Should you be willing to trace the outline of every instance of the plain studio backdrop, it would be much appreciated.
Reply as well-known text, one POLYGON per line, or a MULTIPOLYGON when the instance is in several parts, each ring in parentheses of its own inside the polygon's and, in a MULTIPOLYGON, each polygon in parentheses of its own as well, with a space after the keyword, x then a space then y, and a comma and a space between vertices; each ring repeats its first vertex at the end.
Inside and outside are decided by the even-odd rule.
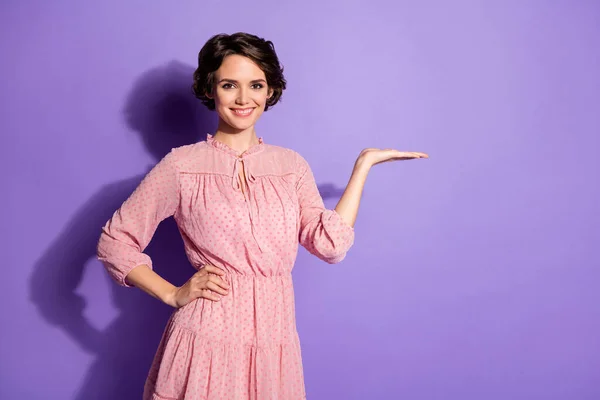
MULTIPOLYGON (((247 31, 274 41, 289 83, 282 102, 264 115, 257 129, 266 142, 295 149, 310 162, 328 207, 335 207, 359 151, 367 146, 429 152, 431 159, 376 165, 368 178, 356 227, 356 243, 342 263, 330 266, 301 250, 293 273, 308 398, 312 400, 349 399, 471 400, 600 399, 599 181, 600 161, 600 2, 583 0, 497 1, 208 0, 148 1, 3 0, 0 6, 0 111, 2 270, 0 349, 0 399, 138 399, 170 309, 139 290, 116 287, 94 256, 100 227, 169 148, 203 139, 214 128, 214 114, 207 113, 189 91, 199 49, 213 33, 247 31)), ((161 274, 179 285, 191 274, 175 224, 170 219, 161 224, 148 250, 161 274)))

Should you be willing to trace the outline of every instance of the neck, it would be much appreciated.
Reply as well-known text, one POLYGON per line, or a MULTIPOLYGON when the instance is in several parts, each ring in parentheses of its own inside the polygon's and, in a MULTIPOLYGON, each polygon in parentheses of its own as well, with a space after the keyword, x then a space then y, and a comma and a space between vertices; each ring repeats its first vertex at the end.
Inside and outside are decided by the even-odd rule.
POLYGON ((259 141, 253 126, 243 130, 240 130, 233 128, 224 122, 220 120, 217 130, 213 136, 215 140, 222 142, 238 152, 243 153, 251 147, 259 143, 259 141))

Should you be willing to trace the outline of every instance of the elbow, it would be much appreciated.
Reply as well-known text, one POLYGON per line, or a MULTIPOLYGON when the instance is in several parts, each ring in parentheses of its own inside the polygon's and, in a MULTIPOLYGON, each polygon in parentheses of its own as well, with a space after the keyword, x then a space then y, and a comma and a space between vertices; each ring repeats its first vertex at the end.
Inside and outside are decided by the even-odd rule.
POLYGON ((115 258, 115 253, 118 253, 118 251, 113 244, 108 238, 105 234, 102 234, 97 244, 96 249, 96 258, 110 274, 113 268, 113 262, 115 258))
POLYGON ((337 243, 331 242, 324 246, 318 246, 313 247, 314 251, 313 254, 317 255, 317 257, 329 264, 336 264, 341 262, 345 259, 348 252, 353 244, 353 240, 341 241, 343 242, 337 243))
POLYGON ((336 264, 344 260, 348 251, 351 246, 334 246, 330 243, 329 245, 320 245, 314 242, 310 243, 303 242, 302 245, 312 254, 321 260, 329 264, 336 264))
POLYGON ((322 258, 326 263, 331 264, 335 264, 339 263, 345 259, 347 253, 346 252, 342 252, 342 253, 330 255, 328 256, 323 256, 322 258))
MULTIPOLYGON (((344 260, 347 253, 354 243, 354 229, 348 225, 341 223, 341 219, 337 219, 333 221, 321 218, 318 224, 310 229, 303 230, 300 236, 300 241, 310 252, 329 264, 335 264, 344 260)), ((329 215, 338 215, 329 213, 329 215)))
POLYGON ((131 287, 127 280, 127 276, 131 270, 140 265, 146 265, 152 268, 152 261, 149 256, 142 252, 138 248, 116 240, 104 233, 101 236, 96 248, 96 257, 109 275, 119 286, 126 287, 131 287))
POLYGON ((101 230, 99 237, 96 243, 96 258, 101 261, 104 261, 109 255, 115 242, 115 238, 110 235, 105 225, 101 230))
POLYGON ((135 267, 143 264, 147 265, 151 263, 142 261, 137 262, 126 259, 122 259, 103 257, 98 257, 105 270, 115 283, 119 286, 128 288, 133 286, 128 282, 127 277, 128 275, 135 267))
POLYGON ((335 264, 339 263, 345 259, 348 251, 349 251, 350 246, 330 247, 329 246, 326 248, 316 249, 316 255, 322 260, 329 264, 335 264))

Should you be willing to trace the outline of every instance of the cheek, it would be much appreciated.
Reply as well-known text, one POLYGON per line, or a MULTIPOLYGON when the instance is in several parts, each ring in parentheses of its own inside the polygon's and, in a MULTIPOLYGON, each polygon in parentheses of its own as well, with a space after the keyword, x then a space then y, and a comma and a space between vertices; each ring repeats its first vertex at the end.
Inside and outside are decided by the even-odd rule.
POLYGON ((230 95, 225 94, 227 93, 217 92, 214 97, 215 105, 217 108, 220 107, 225 107, 233 101, 236 100, 230 95))
POLYGON ((255 101, 258 105, 259 103, 263 109, 267 102, 267 94, 265 93, 261 93, 260 95, 256 96, 255 101))
POLYGON ((220 99, 215 98, 215 111, 216 109, 218 115, 222 118, 227 118, 229 109, 231 102, 229 102, 221 97, 220 99))

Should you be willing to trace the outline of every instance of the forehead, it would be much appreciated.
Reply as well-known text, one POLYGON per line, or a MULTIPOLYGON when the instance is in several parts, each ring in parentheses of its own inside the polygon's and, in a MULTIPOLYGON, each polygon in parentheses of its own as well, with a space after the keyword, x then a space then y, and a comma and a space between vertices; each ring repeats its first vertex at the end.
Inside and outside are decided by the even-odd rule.
POLYGON ((248 80, 248 81, 260 79, 265 79, 265 75, 258 65, 248 58, 240 55, 231 55, 224 58, 220 67, 216 72, 217 79, 232 79, 240 81, 243 80, 248 80))

